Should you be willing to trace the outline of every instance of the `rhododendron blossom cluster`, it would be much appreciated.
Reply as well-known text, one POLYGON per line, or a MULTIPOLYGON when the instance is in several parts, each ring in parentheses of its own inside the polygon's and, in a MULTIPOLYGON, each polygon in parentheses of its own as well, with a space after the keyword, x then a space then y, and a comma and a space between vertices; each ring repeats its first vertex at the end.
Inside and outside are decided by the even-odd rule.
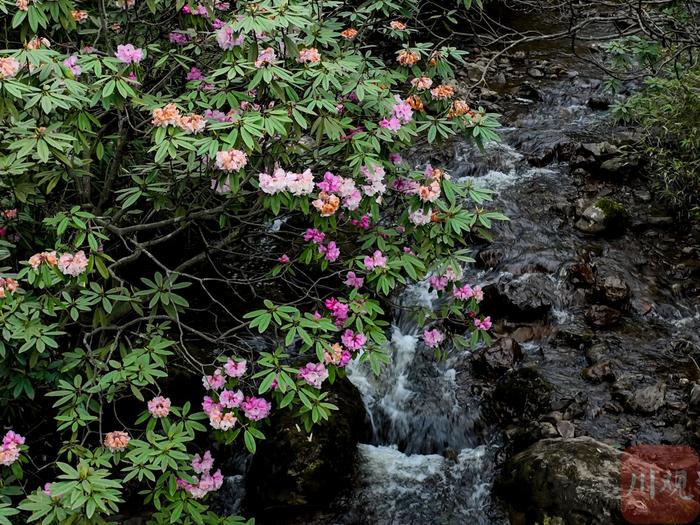
POLYGON ((11 430, 3 436, 2 443, 0 446, 0 465, 9 466, 16 462, 19 459, 21 451, 20 446, 25 444, 25 438, 11 430))
POLYGON ((193 481, 191 482, 181 479, 177 479, 177 487, 188 492, 194 499, 201 499, 209 493, 220 489, 223 483, 223 476, 219 468, 213 474, 211 471, 213 467, 214 461, 210 451, 206 450, 202 456, 195 454, 191 463, 192 469, 200 476, 192 476, 193 481))
POLYGON ((118 452, 122 451, 126 449, 129 443, 130 439, 129 435, 123 431, 113 431, 106 434, 103 443, 106 448, 113 452, 118 452))

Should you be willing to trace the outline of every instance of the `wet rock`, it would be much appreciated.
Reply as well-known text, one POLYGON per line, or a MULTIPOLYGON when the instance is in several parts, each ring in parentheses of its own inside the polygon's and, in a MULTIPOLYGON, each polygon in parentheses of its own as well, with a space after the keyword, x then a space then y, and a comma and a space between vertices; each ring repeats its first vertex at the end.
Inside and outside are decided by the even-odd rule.
POLYGON ((594 95, 587 101, 587 105, 592 109, 597 110, 608 110, 611 104, 611 100, 607 97, 599 95, 594 95))
POLYGON ((597 287, 598 295, 601 301, 614 306, 621 306, 626 304, 629 302, 631 295, 630 287, 620 276, 614 275, 609 275, 599 280, 597 287))
POLYGON ((590 264, 586 262, 577 262, 568 267, 567 273, 568 279, 570 283, 576 286, 588 287, 594 285, 596 280, 596 273, 594 267, 590 264))
POLYGON ((532 77, 532 78, 539 79, 544 78, 545 74, 542 70, 533 67, 527 70, 528 75, 532 77))
POLYGON ((545 439, 536 443, 524 451, 514 456, 506 463, 494 488, 495 493, 508 504, 512 523, 534 524, 551 523, 554 518, 567 525, 615 525, 624 523, 619 506, 621 452, 589 437, 545 439))
POLYGON ((570 438, 574 437, 575 432, 575 428, 574 424, 569 421, 561 420, 556 423, 556 429, 559 435, 564 438, 570 438))
POLYGON ((541 101, 542 97, 540 91, 534 86, 528 82, 523 82, 518 88, 515 94, 516 97, 522 98, 534 101, 541 101))
POLYGON ((601 361, 606 358, 609 354, 609 349, 607 343, 596 343, 591 346, 585 351, 585 355, 587 360, 590 364, 594 364, 601 361))
POLYGON ((617 179, 634 173, 639 167, 640 161, 638 157, 634 156, 620 156, 605 160, 601 163, 599 168, 602 175, 604 175, 608 178, 617 179))
POLYGON ((512 370, 501 376, 487 403, 487 410, 497 421, 511 421, 518 420, 527 422, 536 419, 539 415, 551 411, 551 385, 533 368, 522 368, 516 370, 512 370))
POLYGON ((503 259, 503 252, 499 250, 493 249, 484 249, 479 252, 476 258, 476 263, 478 267, 489 268, 493 268, 497 266, 503 259))
POLYGON ((528 273, 513 279, 504 279, 495 284, 484 287, 485 297, 482 307, 484 311, 498 311, 500 317, 518 321, 530 321, 542 318, 548 313, 551 308, 556 292, 554 283, 545 275, 541 273, 528 273))
POLYGON ((246 499, 244 506, 248 508, 266 509, 265 518, 273 521, 300 506, 324 506, 334 495, 348 485, 354 467, 357 444, 371 434, 360 394, 348 379, 340 379, 333 385, 329 401, 337 405, 339 410, 333 413, 328 422, 314 427, 310 436, 298 424, 298 420, 290 410, 279 411, 271 420, 271 427, 264 432, 275 439, 258 440, 258 448, 246 477, 246 499))
POLYGON ((618 233, 623 230, 626 223, 627 214, 623 205, 612 199, 605 197, 598 200, 584 210, 580 219, 575 223, 576 228, 585 233, 594 234, 605 232, 612 233, 618 233))
POLYGON ((590 344, 593 338, 593 334, 589 328, 581 322, 578 324, 567 325, 559 327, 552 341, 555 346, 558 346, 562 344, 574 348, 580 348, 590 344))
POLYGON ((576 222, 575 227, 579 230, 585 233, 592 234, 603 232, 605 229, 605 214, 603 210, 594 206, 590 206, 584 210, 581 218, 576 222))
POLYGON ((586 380, 593 383, 599 383, 606 381, 614 382, 616 377, 610 361, 604 361, 585 368, 580 375, 586 380))
POLYGON ((585 318, 588 323, 596 327, 607 328, 618 325, 622 317, 622 313, 618 310, 606 305, 592 305, 585 310, 584 315, 585 318))
POLYGON ((659 384, 649 386, 636 390, 627 401, 629 408, 638 413, 645 414, 652 414, 658 411, 664 405, 666 390, 667 388, 665 383, 657 383, 659 384))
POLYGON ((514 339, 510 337, 505 337, 500 339, 493 345, 487 348, 477 351, 473 356, 472 361, 472 365, 475 371, 480 374, 490 376, 499 376, 515 366, 515 364, 523 359, 523 355, 519 343, 514 339))
POLYGON ((700 412, 700 384, 694 383, 691 389, 689 396, 689 401, 688 405, 690 409, 696 412, 700 412))
POLYGON ((596 159, 600 159, 614 155, 618 153, 618 148, 608 142, 601 142, 599 143, 586 143, 582 144, 577 152, 579 154, 596 159))

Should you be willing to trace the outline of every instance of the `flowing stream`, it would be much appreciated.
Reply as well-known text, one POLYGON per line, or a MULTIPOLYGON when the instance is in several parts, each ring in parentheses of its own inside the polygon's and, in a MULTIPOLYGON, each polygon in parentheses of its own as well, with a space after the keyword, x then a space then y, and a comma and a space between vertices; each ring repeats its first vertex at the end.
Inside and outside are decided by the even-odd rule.
MULTIPOLYGON (((563 140, 586 142, 601 141, 594 130, 605 125, 605 113, 592 111, 585 102, 600 91, 596 70, 573 71, 578 66, 555 48, 544 51, 532 50, 529 56, 567 62, 572 69, 539 83, 537 102, 517 96, 517 83, 510 88, 514 95, 501 102, 504 107, 502 141, 481 151, 468 144, 456 144, 448 168, 453 177, 472 180, 497 192, 494 207, 504 211, 512 221, 498 228, 495 242, 487 247, 499 253, 502 260, 490 269, 467 267, 466 279, 474 284, 526 280, 534 274, 542 275, 553 304, 542 322, 544 334, 582 324, 582 304, 567 284, 566 267, 586 253, 594 253, 598 266, 611 268, 620 273, 632 289, 632 321, 616 331, 603 333, 601 339, 619 348, 629 345, 639 353, 633 356, 618 355, 622 366, 642 367, 638 377, 651 376, 661 368, 660 341, 676 337, 699 342, 695 329, 700 319, 698 301, 684 297, 672 283, 673 273, 662 271, 649 257, 672 260, 677 251, 672 238, 652 248, 658 239, 631 232, 618 239, 588 239, 573 228, 572 208, 582 192, 566 163, 553 162, 544 167, 535 167, 526 160, 550 150, 563 140)), ((379 379, 364 366, 352 364, 348 376, 361 392, 372 423, 373 437, 370 443, 359 444, 357 474, 352 490, 335 501, 332 514, 312 522, 320 524, 441 524, 501 525, 509 522, 492 498, 491 489, 496 472, 499 435, 480 421, 478 392, 471 394, 471 369, 463 363, 469 358, 465 352, 439 364, 420 340, 418 330, 409 313, 397 312, 391 332, 392 362, 379 379)), ((564 400, 586 394, 590 405, 578 426, 595 437, 615 439, 622 415, 594 412, 611 399, 607 386, 592 386, 581 379, 582 357, 580 350, 557 348, 535 333, 522 344, 528 362, 538 368, 555 387, 555 398, 564 400)), ((422 284, 409 288, 401 299, 404 304, 430 308, 435 299, 422 284)), ((660 440, 664 430, 643 431, 649 439, 660 440)), ((486 312, 498 320, 499 311, 486 312)), ((518 326, 502 327, 504 334, 518 326)))

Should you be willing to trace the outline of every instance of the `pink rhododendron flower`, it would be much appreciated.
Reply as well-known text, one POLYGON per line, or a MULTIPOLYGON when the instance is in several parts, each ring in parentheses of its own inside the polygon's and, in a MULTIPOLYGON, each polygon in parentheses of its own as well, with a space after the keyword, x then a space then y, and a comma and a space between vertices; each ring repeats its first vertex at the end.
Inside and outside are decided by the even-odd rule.
POLYGON ((13 294, 19 287, 18 283, 15 279, 7 277, 8 278, 0 278, 0 298, 3 298, 10 294, 13 294))
POLYGON ((21 445, 25 444, 25 438, 11 430, 5 434, 2 440, 2 447, 11 447, 13 446, 18 447, 21 445))
POLYGON ((351 193, 343 198, 343 207, 351 211, 358 209, 361 202, 362 195, 358 189, 354 189, 351 193))
POLYGON ((432 79, 426 76, 422 76, 412 79, 411 82, 412 86, 420 90, 425 90, 430 89, 433 83, 432 79))
POLYGON ((369 216, 365 214, 359 220, 353 219, 351 219, 351 223, 356 226, 363 229, 369 229, 371 224, 370 222, 370 218, 369 216))
POLYGON ((113 452, 125 450, 127 447, 130 439, 127 433, 122 431, 113 431, 106 434, 103 443, 106 448, 113 452))
POLYGON ((255 62, 255 68, 261 68, 269 65, 277 59, 276 54, 273 48, 269 47, 259 53, 257 60, 255 62))
POLYGON ((278 258, 277 261, 282 264, 286 264, 290 262, 290 259, 288 255, 286 254, 284 254, 278 258))
POLYGON ((82 250, 72 255, 68 253, 65 253, 60 256, 57 263, 59 271, 65 275, 76 277, 85 271, 88 264, 88 260, 82 250))
POLYGON ((196 473, 202 473, 209 472, 213 467, 214 459, 208 449, 201 457, 198 453, 194 455, 192 460, 191 465, 193 469, 196 473))
POLYGON ((483 320, 479 320, 478 318, 474 319, 474 324, 475 328, 482 330, 488 330, 492 327, 492 322, 490 316, 486 316, 483 320))
POLYGON ((51 489, 52 485, 52 483, 48 482, 46 483, 45 483, 42 490, 45 495, 49 497, 53 496, 52 495, 51 489))
POLYGON ((245 373, 247 368, 247 361, 245 360, 235 361, 229 358, 223 366, 225 371, 227 375, 234 378, 238 378, 242 377, 245 373))
POLYGON ((425 329, 423 334, 423 338, 426 345, 430 348, 434 348, 444 341, 445 337, 443 333, 436 329, 430 330, 425 329))
POLYGON ((441 193, 440 185, 438 181, 434 181, 428 186, 420 186, 417 191, 418 194, 422 201, 427 202, 433 202, 438 199, 441 193))
POLYGON ((375 166, 371 168, 365 165, 360 168, 361 173, 368 183, 362 187, 363 192, 368 196, 372 196, 378 194, 383 194, 386 190, 386 186, 384 183, 385 170, 380 166, 375 166))
POLYGON ((473 291, 470 285, 467 284, 461 287, 455 287, 452 291, 453 296, 457 299, 462 300, 466 300, 470 299, 473 295, 473 291))
POLYGON ((286 175, 286 186, 288 191, 294 195, 297 196, 307 195, 313 192, 314 186, 313 176, 311 170, 307 169, 302 174, 287 172, 286 175))
POLYGON ((217 31, 216 36, 217 42, 222 49, 227 50, 232 50, 235 46, 239 46, 243 44, 245 38, 244 35, 236 36, 232 26, 225 24, 217 31))
POLYGON ((0 57, 0 80, 4 79, 8 79, 14 77, 18 72, 20 68, 20 63, 13 57, 0 57))
POLYGON ((216 167, 221 170, 226 171, 238 171, 246 165, 248 160, 247 155, 242 151, 235 149, 217 152, 216 157, 216 167))
POLYGON ((63 61, 63 65, 69 69, 75 78, 79 77, 81 73, 81 66, 77 65, 78 57, 75 55, 73 55, 63 61))
POLYGON ((153 417, 159 418, 168 416, 169 412, 170 412, 171 402, 169 398, 165 398, 161 396, 157 396, 152 399, 147 403, 148 409, 150 413, 153 417))
POLYGON ((41 47, 50 48, 51 46, 50 41, 44 37, 35 37, 28 42, 26 46, 28 50, 37 50, 43 48, 41 47))
POLYGON ((311 386, 320 390, 322 382, 328 377, 328 371, 322 363, 310 363, 312 362, 306 364, 303 368, 299 370, 299 376, 311 386))
POLYGON ((415 181, 400 177, 399 177, 394 180, 392 184, 392 188, 402 193, 407 194, 416 194, 420 185, 415 181))
POLYGON ((220 408, 219 404, 214 402, 212 398, 209 396, 204 396, 203 399, 202 404, 202 408, 205 414, 209 415, 214 408, 220 408))
POLYGON ((300 63, 315 63, 320 62, 321 58, 320 54, 316 48, 309 48, 307 49, 301 49, 299 52, 299 56, 297 60, 300 63))
POLYGON ((316 244, 319 244, 323 242, 325 238, 325 234, 317 229, 313 228, 308 228, 305 233, 304 238, 305 241, 311 241, 316 244))
POLYGON ((330 193, 339 193, 343 184, 343 178, 335 175, 330 172, 325 172, 323 181, 317 184, 318 188, 322 191, 330 193))
POLYGON ((257 398, 253 396, 249 396, 241 403, 241 407, 243 410, 246 417, 251 420, 256 421, 263 419, 269 415, 271 408, 271 404, 263 398, 257 398))
POLYGON ((16 0, 16 5, 19 11, 28 11, 29 0, 16 0))
POLYGON ((5 448, 5 447, 0 448, 0 465, 9 466, 18 460, 20 455, 20 450, 17 446, 5 448))
POLYGON ((169 41, 174 44, 181 45, 187 44, 191 40, 191 36, 189 34, 177 31, 174 31, 169 34, 169 41))
POLYGON ((411 107, 407 102, 403 101, 399 95, 395 96, 396 103, 392 109, 393 116, 399 120, 402 124, 406 124, 412 120, 413 111, 411 107))
POLYGON ((331 315, 335 318, 337 323, 343 323, 347 320, 349 312, 349 306, 346 304, 339 301, 335 298, 330 298, 325 300, 325 304, 326 308, 330 311, 331 315))
POLYGON ((217 406, 218 407, 213 407, 209 414, 210 422, 211 427, 218 430, 227 431, 234 427, 237 422, 234 412, 222 412, 221 407, 217 406))
POLYGON ((344 367, 351 360, 352 356, 348 350, 345 350, 340 344, 336 343, 332 345, 330 350, 324 351, 324 360, 326 364, 332 364, 340 367, 344 367))
POLYGON ((320 253, 324 255, 326 260, 330 262, 335 262, 340 255, 340 250, 334 241, 330 241, 327 246, 322 245, 318 245, 319 254, 320 253))
POLYGON ((0 211, 0 216, 6 219, 13 219, 17 217, 18 212, 16 208, 12 208, 14 209, 8 209, 0 211))
POLYGON ((372 270, 376 268, 386 268, 388 260, 386 256, 384 256, 380 250, 376 250, 372 256, 366 256, 363 261, 364 264, 367 270, 372 270))
POLYGON ((477 303, 479 303, 483 300, 484 296, 483 290, 482 290, 481 286, 478 285, 474 287, 473 292, 473 296, 477 303))
POLYGON ((202 381, 205 388, 211 389, 216 391, 221 389, 225 384, 226 380, 220 369, 216 369, 212 375, 207 376, 203 376, 202 381))
POLYGON ((126 64, 138 64, 142 60, 143 56, 143 50, 139 48, 135 48, 132 44, 127 44, 123 45, 118 45, 115 55, 117 59, 126 64))
POLYGON ((447 267, 443 275, 449 280, 447 281, 453 282, 459 279, 460 277, 461 271, 460 269, 459 275, 452 266, 448 266, 450 267, 447 267))
POLYGON ((403 160, 400 154, 398 153, 390 153, 389 156, 389 160, 394 164, 399 164, 403 162, 403 160))
POLYGON ((397 132, 401 127, 401 122, 397 117, 393 116, 390 119, 384 118, 379 122, 379 126, 382 128, 388 129, 393 132, 397 132))
MULTIPOLYGON (((203 75, 199 69, 195 67, 191 67, 191 68, 186 77, 187 82, 188 81, 197 80, 203 80, 204 76, 203 75)), ((205 116, 207 116, 207 114, 205 111, 205 116)), ((208 110, 206 111, 210 111, 212 110, 208 110)))
POLYGON ((131 8, 135 5, 136 1, 137 0, 115 0, 115 4, 120 8, 125 10, 131 8))
POLYGON ((239 390, 235 392, 230 390, 223 390, 219 396, 219 401, 221 406, 225 408, 235 408, 239 406, 243 402, 244 398, 243 393, 239 390))
POLYGON ((355 333, 351 330, 347 328, 341 337, 342 343, 350 350, 355 351, 359 350, 364 346, 367 341, 367 339, 365 335, 361 333, 355 333))
POLYGON ((362 287, 364 283, 364 278, 356 276, 355 272, 349 271, 344 282, 347 285, 358 289, 362 287))
POLYGON ((409 214, 409 218, 410 222, 417 226, 424 225, 430 223, 432 217, 432 213, 429 209, 426 210, 419 209, 409 214))
POLYGON ((193 484, 178 478, 176 483, 179 488, 185 490, 195 499, 200 499, 210 492, 218 490, 223 485, 223 476, 220 470, 218 470, 212 474, 211 469, 213 468, 214 460, 209 451, 205 451, 203 455, 196 454, 193 458, 191 464, 194 471, 202 476, 199 477, 193 476, 193 484))

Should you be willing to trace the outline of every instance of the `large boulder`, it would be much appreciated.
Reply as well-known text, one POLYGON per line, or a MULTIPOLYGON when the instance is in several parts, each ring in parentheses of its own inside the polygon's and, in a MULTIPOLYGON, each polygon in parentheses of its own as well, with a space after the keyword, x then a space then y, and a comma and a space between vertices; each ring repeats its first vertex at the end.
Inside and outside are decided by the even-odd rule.
POLYGON ((364 405, 359 392, 345 377, 336 381, 332 387, 328 401, 337 405, 339 410, 333 413, 328 421, 314 427, 311 434, 307 434, 291 411, 282 410, 271 418, 271 428, 264 429, 269 439, 258 442, 258 448, 246 477, 246 499, 243 506, 264 523, 279 523, 280 519, 298 510, 327 505, 335 495, 349 484, 355 463, 357 444, 368 438, 371 432, 364 405))
POLYGON ((564 525, 611 525, 624 523, 620 511, 620 464, 621 452, 589 437, 544 439, 512 457, 504 466, 494 488, 496 494, 507 503, 511 516, 511 523, 526 525, 549 523, 560 523, 564 525))

